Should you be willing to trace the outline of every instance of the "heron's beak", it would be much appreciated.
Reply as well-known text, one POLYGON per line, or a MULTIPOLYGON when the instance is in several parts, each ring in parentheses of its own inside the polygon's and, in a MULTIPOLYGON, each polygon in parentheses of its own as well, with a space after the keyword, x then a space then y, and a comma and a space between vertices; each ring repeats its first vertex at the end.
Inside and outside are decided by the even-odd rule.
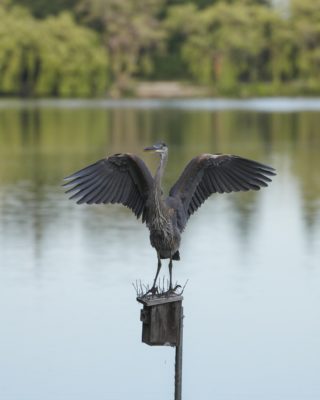
POLYGON ((144 151, 155 151, 158 149, 154 146, 148 146, 150 147, 146 147, 145 146, 144 151))

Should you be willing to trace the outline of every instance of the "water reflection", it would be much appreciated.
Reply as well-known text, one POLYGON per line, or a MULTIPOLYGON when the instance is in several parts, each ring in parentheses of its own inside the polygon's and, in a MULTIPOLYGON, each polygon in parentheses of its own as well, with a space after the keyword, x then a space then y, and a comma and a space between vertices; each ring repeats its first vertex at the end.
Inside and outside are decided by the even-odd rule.
MULTIPOLYGON (((142 153, 143 147, 160 139, 167 141, 170 151, 164 187, 169 188, 190 158, 202 152, 229 152, 269 163, 277 168, 278 176, 266 191, 236 195, 213 196, 190 221, 182 242, 182 261, 174 266, 174 277, 183 282, 190 277, 185 295, 184 398, 221 399, 317 399, 320 395, 318 375, 320 355, 319 290, 320 225, 319 134, 320 116, 319 112, 267 112, 245 107, 218 110, 208 107, 186 106, 182 103, 159 103, 146 108, 133 104, 107 107, 91 102, 67 108, 65 104, 50 102, 44 105, 38 103, 0 104, 0 312, 3 323, 0 339, 0 370, 3 380, 0 384, 4 399, 107 398, 160 399, 172 397, 173 353, 168 349, 145 349, 140 344, 140 323, 131 282, 138 278, 151 282, 156 266, 156 257, 149 244, 147 231, 127 209, 116 206, 104 207, 77 207, 66 199, 59 185, 62 177, 90 162, 114 152, 129 151, 141 155, 154 170, 157 160, 142 153)), ((273 110, 277 103, 271 102, 268 107, 273 110)))

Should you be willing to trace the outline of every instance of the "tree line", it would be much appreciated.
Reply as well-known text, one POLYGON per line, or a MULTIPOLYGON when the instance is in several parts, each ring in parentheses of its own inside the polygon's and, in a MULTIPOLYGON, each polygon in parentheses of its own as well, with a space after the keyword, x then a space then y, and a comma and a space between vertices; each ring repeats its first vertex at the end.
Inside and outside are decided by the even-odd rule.
POLYGON ((134 93, 134 83, 138 81, 178 80, 208 87, 212 95, 247 95, 302 94, 313 95, 320 93, 320 0, 293 0, 276 5, 267 0, 57 0, 50 2, 46 0, 0 0, 0 95, 45 96, 71 96, 88 97, 118 94, 126 95, 134 93))

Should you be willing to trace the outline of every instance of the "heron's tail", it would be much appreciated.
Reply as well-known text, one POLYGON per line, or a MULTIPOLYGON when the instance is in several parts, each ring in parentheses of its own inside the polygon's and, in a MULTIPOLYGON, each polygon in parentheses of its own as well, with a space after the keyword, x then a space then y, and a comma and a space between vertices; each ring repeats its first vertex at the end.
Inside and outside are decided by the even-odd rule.
POLYGON ((180 255, 179 251, 176 251, 173 256, 172 259, 173 260, 178 260, 176 261, 180 260, 180 255))

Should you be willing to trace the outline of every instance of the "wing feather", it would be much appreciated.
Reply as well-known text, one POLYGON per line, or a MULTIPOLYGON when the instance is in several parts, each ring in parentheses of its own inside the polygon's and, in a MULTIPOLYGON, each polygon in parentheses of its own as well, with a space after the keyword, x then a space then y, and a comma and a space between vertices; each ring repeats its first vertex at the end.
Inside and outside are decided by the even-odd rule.
POLYGON ((235 170, 231 172, 234 176, 238 178, 238 179, 246 189, 247 190, 259 190, 260 188, 260 186, 256 183, 254 182, 253 177, 244 173, 240 170, 235 170))
POLYGON ((226 170, 224 175, 232 182, 232 191, 241 192, 245 192, 250 189, 243 183, 241 178, 237 178, 239 177, 227 169, 226 170))
POLYGON ((211 193, 215 193, 217 192, 216 187, 216 183, 214 178, 209 174, 207 174, 208 180, 210 180, 211 186, 210 185, 211 193))
POLYGON ((126 177, 122 179, 120 188, 119 189, 118 199, 120 204, 123 204, 125 201, 126 200, 125 195, 126 186, 125 181, 126 181, 126 177))
POLYGON ((244 189, 234 176, 231 175, 233 174, 229 174, 228 170, 226 170, 224 176, 225 180, 230 184, 231 190, 232 191, 238 192, 244 189))
POLYGON ((224 192, 228 193, 232 192, 232 185, 230 185, 228 181, 225 176, 226 175, 220 174, 219 175, 219 181, 221 185, 223 188, 224 192))
POLYGON ((105 199, 107 195, 112 182, 110 178, 109 180, 105 180, 102 186, 102 189, 100 193, 98 193, 95 199, 94 204, 99 204, 103 203, 104 204, 105 199))
MULTIPOLYGON (((268 186, 266 182, 262 179, 258 178, 255 174, 251 174, 247 172, 242 169, 239 169, 239 175, 241 172, 241 175, 245 178, 251 183, 259 186, 259 188, 262 187, 266 187, 268 186)), ((266 181, 270 182, 270 179, 266 177, 268 180, 266 181)))
POLYGON ((218 154, 203 154, 192 159, 187 165, 179 178, 169 192, 169 196, 176 198, 183 204, 184 211, 187 216, 182 227, 184 227, 189 216, 194 213, 209 196, 214 193, 226 193, 253 190, 258 190, 262 187, 266 187, 271 180, 271 177, 275 175, 275 170, 271 167, 258 162, 234 155, 218 154))
POLYGON ((215 192, 222 193, 223 193, 223 190, 220 186, 218 180, 218 175, 216 172, 215 174, 211 173, 210 174, 211 170, 209 173, 209 175, 210 177, 214 187, 215 192))
POLYGON ((91 204, 95 202, 95 200, 99 194, 103 189, 103 187, 102 185, 104 181, 102 177, 94 186, 92 186, 91 190, 78 201, 78 204, 86 203, 91 204))
POLYGON ((114 194, 114 189, 117 185, 117 178, 116 176, 112 176, 108 184, 108 186, 106 191, 104 195, 103 202, 103 204, 111 203, 112 198, 114 194))
POLYGON ((131 209, 138 218, 143 214, 145 220, 148 194, 153 184, 153 179, 149 170, 143 161, 138 157, 128 152, 123 154, 115 154, 109 157, 98 161, 80 170, 65 178, 67 182, 63 186, 68 189, 66 192, 72 194, 70 199, 77 199, 77 203, 95 204, 118 203, 122 204, 131 209))

